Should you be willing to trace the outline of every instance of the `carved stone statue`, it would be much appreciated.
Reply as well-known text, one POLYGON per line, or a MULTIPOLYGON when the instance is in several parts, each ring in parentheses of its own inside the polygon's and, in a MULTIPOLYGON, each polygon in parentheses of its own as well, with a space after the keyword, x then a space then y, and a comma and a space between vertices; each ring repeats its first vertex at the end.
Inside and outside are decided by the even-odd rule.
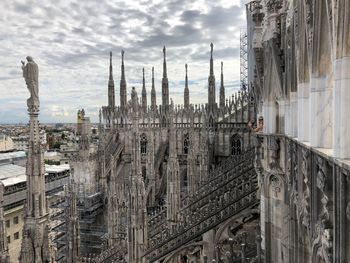
POLYGON ((135 87, 132 87, 131 96, 131 100, 133 112, 137 112, 138 108, 138 98, 137 93, 135 87))
POLYGON ((38 78, 39 73, 38 66, 34 61, 32 57, 27 55, 26 60, 27 58, 27 63, 26 65, 24 61, 21 61, 22 63, 23 76, 25 80, 28 89, 30 93, 30 97, 27 101, 27 105, 29 109, 34 108, 38 109, 39 105, 39 101, 38 78))

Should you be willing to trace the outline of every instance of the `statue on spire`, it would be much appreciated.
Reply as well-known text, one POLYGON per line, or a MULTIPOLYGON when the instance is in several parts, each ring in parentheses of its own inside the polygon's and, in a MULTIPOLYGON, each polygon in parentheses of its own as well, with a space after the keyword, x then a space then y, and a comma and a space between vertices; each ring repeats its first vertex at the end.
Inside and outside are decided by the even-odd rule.
POLYGON ((211 58, 213 54, 213 43, 210 44, 211 48, 211 58))
POLYGON ((164 45, 163 50, 163 54, 165 60, 166 54, 166 47, 164 45))
POLYGON ((34 61, 32 57, 27 55, 26 60, 27 58, 27 63, 26 65, 24 61, 21 61, 22 65, 23 76, 25 80, 28 89, 30 93, 30 97, 27 101, 27 105, 29 110, 32 111, 33 109, 38 112, 40 101, 39 103, 38 77, 39 73, 38 66, 34 61))
POLYGON ((131 100, 133 112, 137 112, 138 108, 138 98, 137 93, 135 87, 132 87, 131 96, 131 100))

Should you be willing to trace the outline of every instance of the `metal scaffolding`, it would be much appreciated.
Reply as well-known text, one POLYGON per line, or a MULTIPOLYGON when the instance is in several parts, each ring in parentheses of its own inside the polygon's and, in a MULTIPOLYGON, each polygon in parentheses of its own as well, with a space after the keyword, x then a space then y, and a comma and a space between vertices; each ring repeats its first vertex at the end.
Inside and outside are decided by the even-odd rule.
POLYGON ((248 45, 247 36, 247 29, 245 28, 241 28, 240 31, 240 89, 243 90, 247 90, 248 88, 248 62, 247 49, 248 45))

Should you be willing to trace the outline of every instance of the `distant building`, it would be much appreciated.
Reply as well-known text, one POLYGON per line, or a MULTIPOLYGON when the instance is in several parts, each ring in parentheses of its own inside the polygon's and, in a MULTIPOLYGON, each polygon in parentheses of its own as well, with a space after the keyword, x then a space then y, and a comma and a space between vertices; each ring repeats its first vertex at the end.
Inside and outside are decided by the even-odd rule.
MULTIPOLYGON (((17 155, 9 156, 0 155, 0 181, 5 185, 4 198, 4 211, 6 231, 7 241, 9 248, 9 252, 12 263, 17 263, 20 252, 24 220, 23 213, 24 203, 26 199, 26 180, 25 167, 12 163, 11 160, 24 158, 22 152, 17 152, 17 155), (1 158, 3 162, 7 159, 7 163, 2 163, 1 165, 1 158)), ((69 165, 45 165, 46 173, 45 175, 47 199, 49 203, 49 206, 57 201, 57 197, 55 193, 62 191, 64 185, 68 183, 70 174, 70 170, 69 165)), ((52 224, 56 224, 54 220, 51 220, 52 224)))
POLYGON ((14 144, 12 138, 4 134, 0 134, 0 152, 3 152, 10 151, 14 150, 14 144))

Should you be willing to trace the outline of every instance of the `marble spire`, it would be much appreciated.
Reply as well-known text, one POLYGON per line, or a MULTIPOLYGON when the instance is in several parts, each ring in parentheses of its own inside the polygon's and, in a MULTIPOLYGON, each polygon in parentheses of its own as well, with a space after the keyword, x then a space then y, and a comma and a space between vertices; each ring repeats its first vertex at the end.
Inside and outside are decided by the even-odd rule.
POLYGON ((185 109, 188 109, 189 107, 189 95, 188 80, 188 76, 187 72, 188 68, 186 63, 185 65, 185 69, 186 73, 185 78, 185 82, 184 97, 184 105, 185 109))
POLYGON ((163 51, 163 55, 164 59, 163 62, 163 69, 162 88, 162 106, 166 113, 168 111, 169 107, 169 85, 167 75, 166 55, 166 49, 164 45, 163 51))
POLYGON ((215 80, 214 71, 213 66, 214 68, 213 61, 213 43, 211 43, 210 48, 211 46, 210 63, 210 71, 208 79, 208 102, 209 110, 212 111, 215 107, 216 101, 215 80))
POLYGON ((142 263, 142 257, 147 244, 147 221, 146 198, 146 193, 144 184, 144 180, 142 176, 141 165, 140 140, 139 128, 138 113, 139 115, 137 94, 133 86, 132 95, 132 104, 134 105, 132 115, 132 164, 130 180, 129 200, 128 217, 128 232, 130 233, 128 237, 128 254, 129 262, 142 263))
POLYGON ((154 67, 152 67, 152 82, 151 97, 151 109, 154 110, 156 109, 156 93, 155 89, 154 76, 154 67))
POLYGON ((168 205, 167 209, 167 220, 171 228, 177 223, 178 219, 178 212, 180 208, 180 172, 179 163, 177 158, 176 139, 176 132, 174 123, 175 121, 174 105, 171 103, 169 111, 170 111, 169 139, 169 157, 167 165, 167 201, 168 205))
POLYGON ((65 195, 66 203, 69 204, 65 209, 67 231, 66 236, 67 247, 66 250, 67 262, 73 263, 77 263, 80 255, 80 235, 79 216, 76 204, 78 203, 76 198, 77 192, 77 188, 73 179, 67 186, 65 190, 65 195))
POLYGON ((224 84, 223 67, 223 62, 221 62, 221 75, 220 92, 220 103, 219 107, 223 109, 225 106, 225 89, 224 84))
MULTIPOLYGON (((51 262, 50 257, 48 233, 48 214, 46 202, 45 181, 44 154, 44 150, 41 144, 39 133, 40 132, 38 119, 39 111, 39 97, 36 101, 31 101, 30 99, 27 101, 28 105, 30 133, 28 146, 28 154, 26 166, 27 186, 27 194, 24 219, 23 236, 20 257, 20 263, 28 263, 37 262, 35 263, 51 262)), ((28 72, 32 70, 30 67, 37 71, 35 76, 38 76, 38 66, 32 59, 24 67, 24 72, 26 67, 29 67, 28 72)), ((29 85, 36 86, 36 90, 38 87, 38 77, 32 82, 26 84, 29 85)))
POLYGON ((143 69, 143 79, 142 94, 142 110, 143 112, 147 112, 147 94, 145 84, 145 76, 144 67, 143 69))
POLYGON ((122 50, 121 55, 122 56, 121 71, 120 89, 120 106, 123 112, 126 108, 127 104, 127 88, 125 76, 124 59, 124 50, 122 50))
POLYGON ((108 107, 114 109, 115 105, 115 90, 113 76, 112 56, 112 52, 110 52, 110 60, 109 73, 108 90, 108 107))

